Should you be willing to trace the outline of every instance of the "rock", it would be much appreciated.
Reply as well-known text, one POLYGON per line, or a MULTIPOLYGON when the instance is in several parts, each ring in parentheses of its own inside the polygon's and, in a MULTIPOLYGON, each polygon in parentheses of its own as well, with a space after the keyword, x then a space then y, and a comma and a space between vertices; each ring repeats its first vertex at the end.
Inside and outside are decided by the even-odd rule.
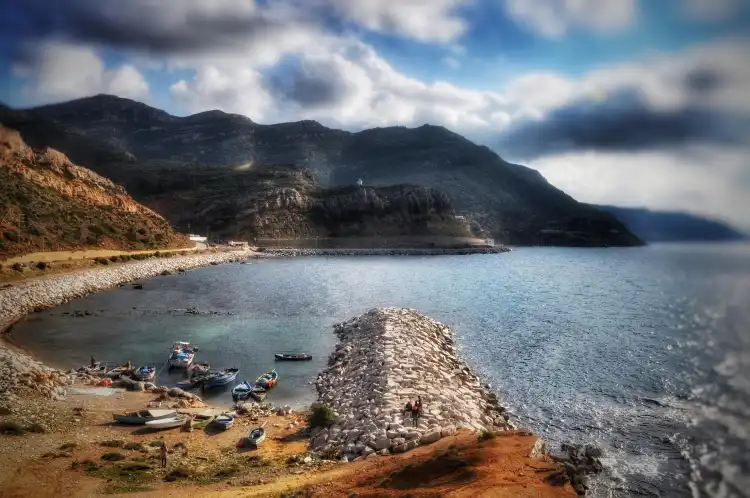
POLYGON ((312 458, 313 457, 307 456, 303 459, 303 463, 308 464, 312 463, 312 458))
POLYGON ((340 462, 343 463, 348 463, 349 461, 349 460, 348 456, 345 455, 341 457, 340 462))
POLYGON ((441 438, 441 432, 439 431, 431 431, 426 433, 421 436, 421 443, 424 444, 431 444, 437 441, 441 438))

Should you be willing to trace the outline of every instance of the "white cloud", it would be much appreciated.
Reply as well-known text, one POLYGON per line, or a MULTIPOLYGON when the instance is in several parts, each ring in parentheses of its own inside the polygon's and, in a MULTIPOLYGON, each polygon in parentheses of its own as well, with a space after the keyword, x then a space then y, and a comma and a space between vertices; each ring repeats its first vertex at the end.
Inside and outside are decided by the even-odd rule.
POLYGON ((450 42, 464 33, 468 26, 465 20, 458 15, 457 9, 470 3, 470 0, 326 0, 335 9, 347 19, 370 30, 398 35, 425 42, 450 42))
POLYGON ((686 16, 693 19, 709 22, 721 22, 729 19, 747 6, 746 0, 682 0, 682 9, 686 16))
POLYGON ((447 56, 442 59, 442 63, 451 69, 456 69, 460 67, 461 66, 461 62, 457 59, 455 57, 447 56))
POLYGON ((56 42, 46 42, 33 45, 27 47, 27 57, 21 62, 16 63, 13 68, 13 73, 27 79, 22 89, 26 94, 45 101, 57 101, 78 98, 100 93, 107 93, 124 97, 144 100, 148 99, 149 89, 148 84, 143 76, 134 66, 127 64, 115 68, 107 69, 103 61, 91 47, 72 45, 56 42))
POLYGON ((599 32, 621 31, 632 26, 637 16, 637 0, 502 0, 509 16, 543 36, 551 38, 559 38, 566 34, 571 28, 584 28, 599 32))

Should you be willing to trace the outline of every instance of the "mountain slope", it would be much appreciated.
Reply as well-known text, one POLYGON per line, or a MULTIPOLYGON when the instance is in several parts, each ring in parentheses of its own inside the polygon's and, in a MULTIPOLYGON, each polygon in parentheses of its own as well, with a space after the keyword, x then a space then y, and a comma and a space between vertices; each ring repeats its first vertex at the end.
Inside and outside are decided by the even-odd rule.
POLYGON ((747 239, 747 235, 741 233, 723 222, 681 212, 654 211, 643 208, 627 208, 601 205, 596 207, 601 210, 606 211, 614 215, 639 237, 648 242, 682 242, 705 241, 734 241, 747 239))
MULTIPOLYGON (((576 245, 636 245, 641 242, 613 216, 576 201, 551 185, 533 170, 506 162, 493 152, 441 127, 427 125, 412 129, 401 127, 380 128, 354 133, 330 129, 314 121, 261 125, 241 116, 212 111, 181 118, 130 100, 102 95, 38 108, 26 112, 40 119, 52 120, 70 133, 82 135, 135 158, 139 171, 165 178, 176 173, 180 163, 189 163, 195 171, 205 164, 230 169, 241 165, 293 163, 309 170, 318 182, 326 186, 351 185, 358 178, 364 179, 366 185, 413 184, 440 190, 449 196, 455 209, 500 241, 512 244, 576 245)), ((84 164, 112 178, 113 161, 92 161, 84 164)), ((74 144, 64 151, 72 156, 83 155, 74 144)), ((133 161, 122 159, 116 168, 132 168, 133 161)), ((128 185, 134 196, 142 200, 145 193, 128 185)))
POLYGON ((193 246, 185 237, 174 232, 166 220, 151 210, 135 202, 123 188, 87 169, 72 164, 65 155, 53 149, 34 150, 27 146, 16 131, 0 126, 0 246, 0 258, 41 250, 68 250, 94 247, 125 250, 188 247, 193 246))

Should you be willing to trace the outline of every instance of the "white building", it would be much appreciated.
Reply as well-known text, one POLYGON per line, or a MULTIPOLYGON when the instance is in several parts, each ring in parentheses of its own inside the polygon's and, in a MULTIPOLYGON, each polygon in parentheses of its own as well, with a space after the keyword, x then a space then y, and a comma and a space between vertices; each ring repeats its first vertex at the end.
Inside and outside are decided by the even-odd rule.
POLYGON ((194 234, 189 234, 188 236, 191 241, 204 243, 207 241, 207 237, 194 234))

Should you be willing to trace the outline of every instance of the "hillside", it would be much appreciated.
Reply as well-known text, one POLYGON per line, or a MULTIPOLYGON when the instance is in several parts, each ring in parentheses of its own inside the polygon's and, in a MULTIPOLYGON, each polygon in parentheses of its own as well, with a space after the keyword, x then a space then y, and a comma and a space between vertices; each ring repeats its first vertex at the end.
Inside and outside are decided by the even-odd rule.
POLYGON ((27 146, 17 131, 0 126, 0 251, 0 259, 30 252, 96 248, 125 250, 192 247, 187 238, 174 232, 166 220, 148 208, 135 202, 122 187, 85 168, 74 165, 65 155, 51 148, 35 150, 27 146))
POLYGON ((714 220, 683 212, 655 211, 643 208, 627 208, 611 206, 595 206, 599 209, 613 214, 640 238, 648 242, 668 242, 733 241, 744 240, 748 236, 720 221, 714 220))
MULTIPOLYGON (((166 183, 192 181, 185 168, 201 177, 207 168, 213 176, 222 170, 229 174, 236 166, 266 164, 295 164, 311 172, 317 182, 328 187, 351 185, 360 177, 370 186, 407 184, 436 189, 448 195, 456 212, 471 219, 476 231, 510 244, 571 245, 636 245, 641 243, 613 216, 577 201, 551 185, 536 171, 506 162, 493 152, 441 127, 427 125, 412 129, 401 127, 380 128, 354 133, 328 128, 314 121, 261 125, 243 116, 212 111, 185 117, 177 117, 128 99, 101 95, 20 112, 6 109, 0 117, 11 125, 19 121, 40 136, 62 132, 69 138, 48 137, 64 143, 63 151, 98 172, 125 184, 134 197, 143 201, 149 193, 125 177, 137 171, 166 183), (97 148, 110 148, 113 159, 93 160, 82 138, 97 142, 97 148), (55 123, 43 125, 49 130, 40 132, 34 121, 55 123)), ((175 222, 168 212, 163 213, 175 222)))

